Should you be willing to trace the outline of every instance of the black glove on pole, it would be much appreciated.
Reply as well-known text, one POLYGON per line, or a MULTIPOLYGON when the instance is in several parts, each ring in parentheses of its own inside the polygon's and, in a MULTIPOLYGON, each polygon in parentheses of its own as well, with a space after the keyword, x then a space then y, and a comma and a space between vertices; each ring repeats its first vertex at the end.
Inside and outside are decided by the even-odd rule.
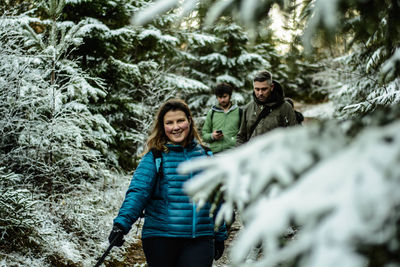
POLYGON ((106 251, 104 252, 102 256, 97 262, 95 266, 95 267, 99 267, 104 261, 107 256, 111 250, 113 246, 116 246, 121 247, 125 240, 123 238, 123 231, 116 225, 114 225, 112 230, 110 234, 108 239, 109 239, 110 244, 106 251))
POLYGON ((123 231, 121 227, 117 224, 115 224, 108 238, 111 245, 112 242, 114 246, 121 247, 123 244, 125 240, 123 238, 123 231))

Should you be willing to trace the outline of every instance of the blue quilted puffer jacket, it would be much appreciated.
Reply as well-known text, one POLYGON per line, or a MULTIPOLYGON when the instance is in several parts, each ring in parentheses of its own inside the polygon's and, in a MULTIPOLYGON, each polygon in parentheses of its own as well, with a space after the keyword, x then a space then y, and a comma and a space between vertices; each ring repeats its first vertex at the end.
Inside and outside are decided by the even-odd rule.
POLYGON ((120 209, 118 216, 114 219, 114 223, 122 227, 126 235, 132 226, 145 209, 145 219, 142 231, 142 238, 155 237, 168 237, 191 238, 206 236, 214 237, 219 241, 225 240, 227 236, 224 224, 219 228, 218 232, 214 232, 214 219, 209 216, 210 205, 206 204, 202 209, 197 210, 197 207, 183 191, 183 184, 194 176, 194 173, 183 175, 177 173, 177 168, 180 163, 198 157, 205 156, 206 152, 197 142, 193 141, 190 145, 184 148, 182 146, 167 144, 168 152, 162 152, 162 170, 163 174, 156 185, 156 176, 157 172, 153 154, 151 151, 145 154, 140 163, 135 171, 124 201, 120 209), (158 190, 153 190, 156 186, 158 190))

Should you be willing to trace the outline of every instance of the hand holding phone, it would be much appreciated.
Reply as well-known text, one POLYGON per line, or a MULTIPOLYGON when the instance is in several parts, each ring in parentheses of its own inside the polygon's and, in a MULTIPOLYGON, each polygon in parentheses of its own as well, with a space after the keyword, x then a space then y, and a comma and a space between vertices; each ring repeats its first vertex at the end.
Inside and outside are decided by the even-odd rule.
POLYGON ((223 138, 223 135, 222 130, 215 130, 212 134, 213 141, 214 140, 219 140, 223 138))

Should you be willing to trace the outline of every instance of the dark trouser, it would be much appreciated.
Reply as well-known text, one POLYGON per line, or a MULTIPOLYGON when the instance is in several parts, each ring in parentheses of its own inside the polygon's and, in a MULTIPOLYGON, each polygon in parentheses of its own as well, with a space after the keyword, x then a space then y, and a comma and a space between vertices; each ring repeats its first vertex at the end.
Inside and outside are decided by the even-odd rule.
POLYGON ((211 267, 212 265, 214 253, 214 241, 212 237, 201 237, 192 239, 188 238, 177 238, 155 237, 147 238, 142 240, 142 244, 148 266, 151 267, 211 267))

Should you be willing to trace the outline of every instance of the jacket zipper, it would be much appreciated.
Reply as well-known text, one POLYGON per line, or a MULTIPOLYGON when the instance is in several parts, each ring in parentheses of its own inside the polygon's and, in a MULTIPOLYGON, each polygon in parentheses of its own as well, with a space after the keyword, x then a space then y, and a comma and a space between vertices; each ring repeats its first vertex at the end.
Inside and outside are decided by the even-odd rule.
MULTIPOLYGON (((196 236, 196 210, 196 206, 193 200, 192 201, 192 214, 193 212, 192 216, 193 220, 192 218, 192 238, 195 238, 196 236)), ((193 176, 193 174, 191 171, 190 174, 190 180, 193 176)))
POLYGON ((195 238, 196 236, 195 232, 196 230, 196 207, 194 202, 192 202, 193 212, 192 230, 192 238, 195 238))

